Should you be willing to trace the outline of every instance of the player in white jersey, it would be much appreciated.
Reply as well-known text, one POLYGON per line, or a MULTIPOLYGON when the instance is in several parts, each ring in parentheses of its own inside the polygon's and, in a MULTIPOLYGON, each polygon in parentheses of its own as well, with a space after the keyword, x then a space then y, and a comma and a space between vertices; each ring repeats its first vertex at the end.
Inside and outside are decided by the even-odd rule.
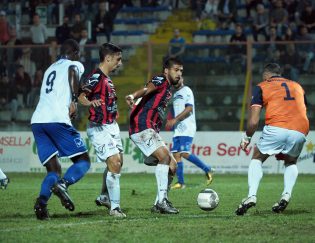
POLYGON ((42 165, 46 167, 47 174, 42 183, 40 192, 35 204, 34 209, 36 215, 39 220, 49 219, 47 204, 52 192, 59 197, 63 206, 70 211, 74 211, 74 205, 67 191, 68 186, 74 184, 84 176, 90 167, 90 161, 86 147, 80 135, 71 124, 71 119, 74 118, 77 111, 77 96, 79 85, 79 81, 84 69, 83 65, 77 61, 79 58, 79 44, 74 40, 68 38, 63 44, 60 50, 61 54, 58 60, 54 63, 46 70, 43 78, 39 102, 33 115, 31 120, 32 128, 37 148, 38 155, 42 165), (71 159, 73 163, 68 169, 61 179, 61 166, 57 157, 67 157, 71 159))
POLYGON ((0 167, 0 189, 6 189, 7 186, 9 182, 9 178, 5 175, 1 169, 0 167))
POLYGON ((183 169, 183 165, 182 158, 186 159, 200 168, 205 172, 207 179, 207 186, 212 182, 212 178, 211 167, 207 165, 202 161, 195 155, 190 153, 193 138, 196 132, 196 124, 194 102, 194 96, 192 91, 189 87, 184 85, 182 78, 179 83, 175 86, 175 92, 173 95, 173 102, 174 118, 167 121, 166 126, 168 128, 174 128, 172 152, 177 162, 177 168, 176 172, 178 180, 178 182, 172 186, 172 189, 181 189, 185 188, 183 169))

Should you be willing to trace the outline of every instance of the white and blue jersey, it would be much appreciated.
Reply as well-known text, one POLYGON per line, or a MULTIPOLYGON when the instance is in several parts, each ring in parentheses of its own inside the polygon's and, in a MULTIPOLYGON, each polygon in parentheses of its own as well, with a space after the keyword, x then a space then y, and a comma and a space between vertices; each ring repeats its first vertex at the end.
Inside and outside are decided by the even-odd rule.
POLYGON ((54 63, 46 70, 44 75, 40 92, 40 97, 39 102, 31 119, 31 124, 38 123, 49 123, 53 122, 60 123, 65 123, 71 125, 71 121, 69 115, 69 110, 70 104, 72 100, 72 96, 68 79, 68 70, 71 65, 77 66, 80 78, 84 71, 84 67, 79 61, 73 61, 66 59, 60 59, 54 63))
POLYGON ((187 106, 192 106, 192 111, 188 117, 176 124, 174 131, 173 140, 173 144, 171 152, 177 152, 190 153, 191 146, 194 136, 196 132, 196 121, 195 117, 194 98, 192 90, 188 86, 184 86, 175 92, 173 96, 173 105, 174 117, 182 113, 187 106))
POLYGON ((188 106, 192 106, 192 111, 188 117, 187 117, 176 125, 174 129, 174 137, 179 136, 185 136, 194 137, 196 130, 195 108, 194 107, 194 96, 192 91, 188 86, 184 86, 173 94, 173 103, 174 117, 175 117, 184 111, 184 109, 188 106))
POLYGON ((45 72, 40 93, 40 99, 31 119, 32 129, 37 147, 39 159, 43 165, 56 155, 60 157, 67 157, 71 158, 86 152, 87 150, 83 141, 80 135, 72 125, 69 115, 69 108, 72 100, 72 96, 68 79, 68 68, 73 65, 78 68, 79 78, 84 73, 84 67, 80 62, 64 59, 60 59, 51 65, 45 72))

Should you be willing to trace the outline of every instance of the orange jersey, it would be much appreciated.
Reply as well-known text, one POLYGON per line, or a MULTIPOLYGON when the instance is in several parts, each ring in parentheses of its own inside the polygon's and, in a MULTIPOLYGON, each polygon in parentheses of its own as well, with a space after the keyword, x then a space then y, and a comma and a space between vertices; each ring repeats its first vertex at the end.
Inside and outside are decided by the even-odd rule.
POLYGON ((277 76, 278 77, 273 77, 258 84, 253 94, 252 101, 252 106, 259 105, 265 107, 266 110, 265 115, 265 124, 297 131, 307 135, 309 131, 309 121, 307 117, 306 110, 304 91, 302 87, 296 82, 277 76))

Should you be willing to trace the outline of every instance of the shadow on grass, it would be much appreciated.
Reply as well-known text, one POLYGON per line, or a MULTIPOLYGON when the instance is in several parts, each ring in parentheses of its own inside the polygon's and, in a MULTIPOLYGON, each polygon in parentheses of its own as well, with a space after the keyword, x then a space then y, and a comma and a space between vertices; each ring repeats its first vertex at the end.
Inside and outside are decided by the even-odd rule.
POLYGON ((311 212, 307 210, 303 209, 288 209, 281 213, 274 213, 271 209, 269 210, 264 210, 248 211, 247 215, 248 214, 250 214, 252 216, 259 216, 259 217, 263 216, 276 215, 274 216, 281 215, 293 215, 306 214, 310 214, 311 212))
POLYGON ((65 214, 52 214, 51 213, 50 218, 89 218, 94 217, 98 215, 104 215, 104 210, 97 210, 93 211, 85 212, 80 212, 65 214))
MULTIPOLYGON (((132 208, 124 208, 124 211, 127 215, 127 220, 138 220, 143 219, 143 220, 155 218, 167 218, 169 219, 174 218, 174 221, 176 218, 189 219, 207 218, 216 219, 228 219, 250 217, 264 217, 275 216, 273 217, 282 216, 293 216, 306 214, 310 214, 311 212, 307 210, 301 209, 297 209, 287 210, 279 214, 275 213, 270 210, 255 210, 249 211, 246 215, 242 216, 238 216, 233 213, 229 214, 220 214, 208 212, 203 212, 195 214, 187 214, 181 213, 174 215, 167 214, 151 213, 149 208, 139 209, 139 214, 130 216, 129 217, 128 213, 132 208)), ((96 220, 100 219, 105 220, 110 220, 113 218, 109 216, 107 209, 104 208, 96 210, 85 212, 81 212, 69 213, 71 212, 63 213, 54 213, 50 212, 50 217, 53 221, 53 219, 71 219, 78 218, 85 219, 83 218, 96 220)), ((2 215, 1 220, 6 221, 14 221, 22 219, 37 219, 34 213, 26 214, 15 213, 13 214, 8 214, 2 215)))

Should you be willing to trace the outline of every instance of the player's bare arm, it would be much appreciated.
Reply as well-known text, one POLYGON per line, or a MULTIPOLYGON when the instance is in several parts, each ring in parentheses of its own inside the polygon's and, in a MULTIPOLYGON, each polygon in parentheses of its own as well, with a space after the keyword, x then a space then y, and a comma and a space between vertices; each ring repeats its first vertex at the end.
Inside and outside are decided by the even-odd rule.
POLYGON ((104 102, 100 99, 91 100, 91 101, 87 98, 87 94, 84 92, 80 93, 80 94, 78 98, 79 103, 85 106, 95 106, 93 107, 101 106, 104 102))
POLYGON ((259 124, 260 114, 262 107, 258 105, 253 105, 252 107, 251 105, 250 114, 248 120, 246 132, 242 135, 240 146, 244 151, 246 150, 248 145, 250 144, 251 138, 254 134, 257 129, 259 124))
POLYGON ((190 116, 191 112, 193 112, 193 107, 191 106, 186 106, 184 110, 174 118, 169 120, 168 120, 165 126, 169 129, 176 125, 176 124, 190 116))
POLYGON ((72 95, 76 95, 77 96, 79 88, 79 70, 77 66, 76 65, 72 65, 70 66, 69 67, 68 74, 68 78, 70 86, 72 93, 72 95))
POLYGON ((73 65, 70 65, 68 71, 68 79, 71 93, 72 99, 72 101, 69 108, 69 115, 71 119, 74 119, 76 117, 77 113, 77 104, 78 100, 77 96, 79 87, 79 71, 77 66, 73 65))
POLYGON ((136 99, 143 97, 155 91, 156 89, 156 88, 152 82, 149 82, 146 87, 145 87, 134 92, 133 93, 126 96, 125 99, 129 107, 132 108, 134 104, 136 99))

